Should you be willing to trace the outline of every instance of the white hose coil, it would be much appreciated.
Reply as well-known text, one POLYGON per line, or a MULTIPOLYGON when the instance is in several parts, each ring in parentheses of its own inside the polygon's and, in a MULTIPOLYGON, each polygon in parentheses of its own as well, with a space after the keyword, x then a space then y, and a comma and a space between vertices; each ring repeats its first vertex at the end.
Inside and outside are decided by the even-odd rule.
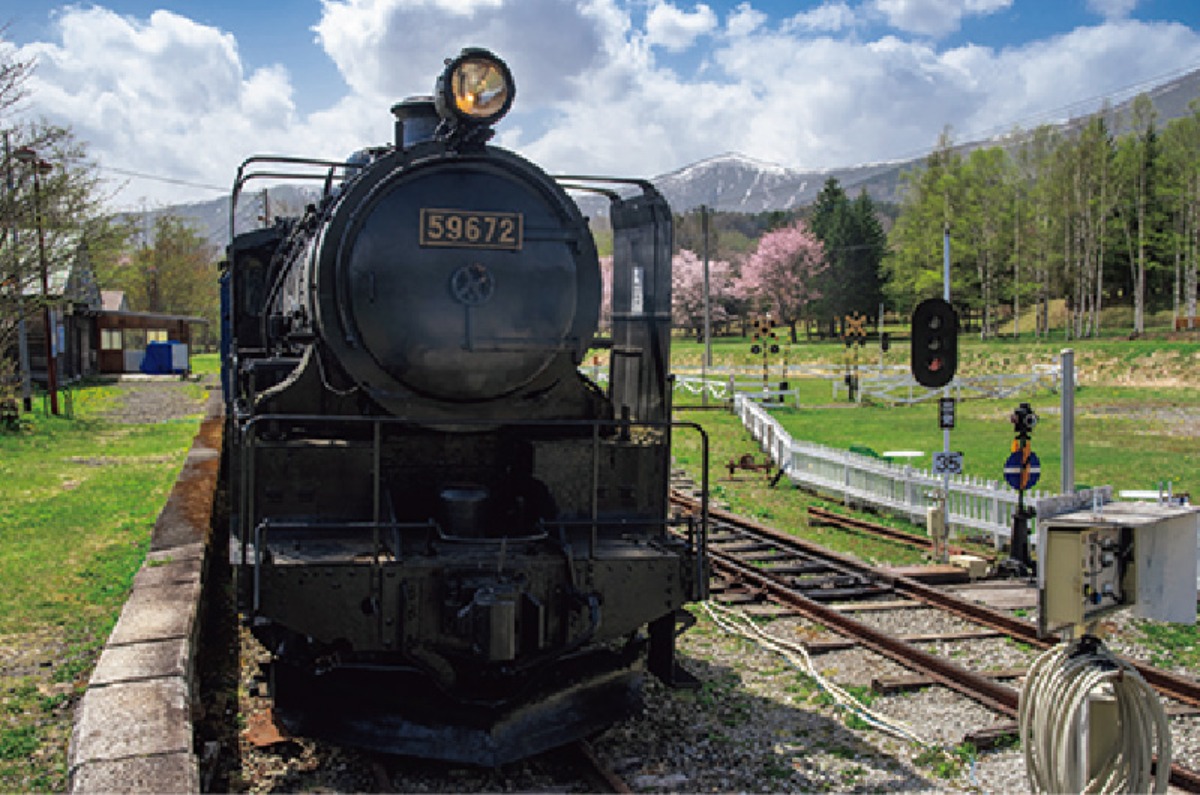
POLYGON ((1020 694, 1018 722, 1029 783, 1034 792, 1065 793, 1167 792, 1172 755, 1171 735, 1165 712, 1155 692, 1132 666, 1111 654, 1100 640, 1086 635, 1081 641, 1061 644, 1042 654, 1032 666, 1020 694), (1116 699, 1119 738, 1111 756, 1100 765, 1092 763, 1093 776, 1085 769, 1087 750, 1083 741, 1082 723, 1086 715, 1089 696, 1105 687, 1116 699), (1150 774, 1156 756, 1158 766, 1150 774))
POLYGON ((929 745, 905 724, 872 711, 835 683, 829 681, 818 672, 807 651, 800 643, 779 638, 766 632, 744 614, 710 601, 701 604, 712 621, 725 631, 751 640, 764 648, 782 655, 789 663, 798 668, 815 680, 819 687, 830 695, 838 707, 849 711, 875 728, 901 739, 923 746, 929 745))

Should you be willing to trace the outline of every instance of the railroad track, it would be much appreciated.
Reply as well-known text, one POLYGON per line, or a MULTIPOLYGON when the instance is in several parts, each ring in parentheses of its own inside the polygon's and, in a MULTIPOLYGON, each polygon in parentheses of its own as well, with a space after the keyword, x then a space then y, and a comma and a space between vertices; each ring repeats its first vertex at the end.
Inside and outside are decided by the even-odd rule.
MULTIPOLYGON (((807 513, 810 524, 829 525, 882 538, 926 552, 933 552, 933 544, 930 538, 869 521, 838 513, 816 506, 808 506, 807 513)), ((966 549, 956 545, 948 545, 949 554, 970 554, 993 563, 997 559, 995 554, 966 549)))
MULTIPOLYGON (((722 510, 710 507, 709 550, 713 573, 722 579, 713 587, 714 595, 725 601, 770 600, 920 674, 922 682, 943 685, 1012 719, 1018 714, 1019 690, 1000 681, 996 673, 976 673, 945 657, 925 651, 908 638, 895 637, 829 603, 836 601, 888 598, 892 603, 937 609, 1039 650, 1049 648, 1056 642, 1039 638, 1034 624, 916 580, 880 569, 722 510)), ((1192 710, 1200 709, 1200 683, 1136 662, 1132 664, 1162 696, 1179 702, 1192 710)), ((1187 791, 1200 792, 1200 774, 1173 764, 1170 783, 1187 791)), ((682 510, 698 511, 700 502, 676 490, 671 501, 682 510)))

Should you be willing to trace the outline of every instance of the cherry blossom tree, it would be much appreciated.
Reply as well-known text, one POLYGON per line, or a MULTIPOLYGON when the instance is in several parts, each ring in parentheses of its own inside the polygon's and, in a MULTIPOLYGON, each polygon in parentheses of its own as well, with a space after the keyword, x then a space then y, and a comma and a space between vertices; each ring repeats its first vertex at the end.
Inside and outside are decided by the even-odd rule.
MULTIPOLYGON (((703 262, 695 252, 683 248, 672 259, 672 316, 674 325, 695 332, 698 340, 702 337, 704 321, 704 283, 703 262)), ((735 300, 733 270, 731 263, 721 260, 709 261, 709 292, 711 321, 716 323, 729 319, 729 304, 735 300)))
POLYGON ((735 292, 762 311, 770 312, 774 322, 789 325, 793 342, 797 339, 796 326, 810 305, 821 297, 819 278, 828 266, 823 245, 809 230, 804 222, 799 220, 790 225, 764 234, 757 247, 744 264, 740 278, 735 285, 735 292))

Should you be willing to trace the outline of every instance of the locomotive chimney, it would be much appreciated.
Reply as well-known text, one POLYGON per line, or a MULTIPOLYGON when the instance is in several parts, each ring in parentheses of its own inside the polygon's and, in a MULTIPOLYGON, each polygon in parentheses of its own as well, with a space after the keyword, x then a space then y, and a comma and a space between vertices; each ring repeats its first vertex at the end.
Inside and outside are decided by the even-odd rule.
POLYGON ((408 97, 403 101, 392 106, 391 111, 395 117, 395 142, 397 147, 406 149, 418 143, 432 139, 440 121, 433 98, 427 95, 408 97))

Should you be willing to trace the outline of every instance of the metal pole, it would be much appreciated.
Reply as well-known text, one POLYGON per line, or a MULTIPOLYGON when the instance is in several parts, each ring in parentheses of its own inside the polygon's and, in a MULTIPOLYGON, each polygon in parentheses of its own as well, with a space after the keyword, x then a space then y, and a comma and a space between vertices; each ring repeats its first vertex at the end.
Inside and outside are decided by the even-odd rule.
POLYGON ((1063 349, 1061 353, 1061 370, 1062 378, 1061 401, 1061 458, 1062 462, 1061 489, 1063 494, 1073 494, 1075 490, 1075 462, 1074 458, 1075 436, 1075 400, 1074 353, 1073 349, 1063 349))
POLYGON ((703 313, 705 350, 702 362, 702 405, 707 406, 707 368, 712 365, 711 328, 710 283, 710 271, 708 237, 709 233, 708 222, 708 209, 706 205, 701 206, 703 279, 703 313))
MULTIPOLYGON (((943 297, 945 301, 950 302, 950 287, 951 283, 950 266, 951 261, 950 244, 950 224, 945 221, 943 229, 943 297)), ((949 497, 951 476, 948 471, 943 474, 943 484, 942 495, 945 537, 949 539, 950 516, 949 497)), ((951 451, 950 438, 951 430, 947 428, 943 430, 943 451, 947 456, 951 451)), ((946 562, 948 558, 948 545, 944 545, 942 551, 941 562, 946 562)), ((946 385, 943 389, 943 396, 951 397, 950 386, 946 385)))
POLYGON ((879 357, 880 355, 880 376, 882 377, 885 364, 885 357, 882 344, 884 331, 884 316, 885 306, 883 302, 880 302, 879 307, 877 327, 877 333, 880 344, 879 357))
POLYGON ((712 298, 710 298, 708 276, 708 205, 700 204, 700 224, 703 237, 704 275, 704 365, 713 366, 713 311, 712 298))

